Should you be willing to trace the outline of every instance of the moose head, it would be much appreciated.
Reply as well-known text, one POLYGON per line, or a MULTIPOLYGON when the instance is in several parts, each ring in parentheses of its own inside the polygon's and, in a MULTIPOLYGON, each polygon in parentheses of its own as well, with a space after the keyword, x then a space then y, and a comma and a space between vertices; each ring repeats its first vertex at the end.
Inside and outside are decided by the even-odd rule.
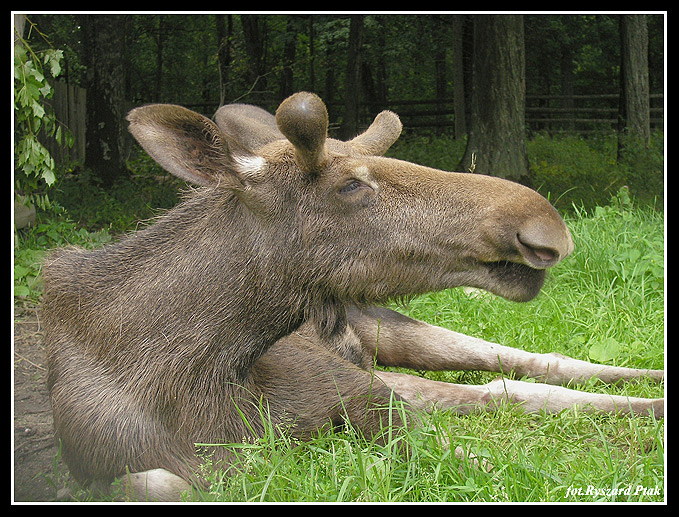
POLYGON ((515 183, 483 175, 445 172, 382 156, 401 133, 401 123, 394 113, 384 110, 364 133, 345 143, 328 137, 328 115, 323 101, 312 93, 297 93, 283 102, 274 116, 253 106, 233 105, 223 106, 215 116, 216 123, 181 107, 162 105, 139 108, 130 113, 131 131, 148 153, 169 171, 193 183, 212 186, 237 199, 247 221, 238 224, 256 239, 268 234, 270 249, 287 248, 286 262, 292 264, 306 288, 340 300, 376 302, 392 297, 463 285, 482 288, 513 300, 529 300, 540 291, 546 270, 573 251, 571 235, 554 208, 539 194, 515 183))

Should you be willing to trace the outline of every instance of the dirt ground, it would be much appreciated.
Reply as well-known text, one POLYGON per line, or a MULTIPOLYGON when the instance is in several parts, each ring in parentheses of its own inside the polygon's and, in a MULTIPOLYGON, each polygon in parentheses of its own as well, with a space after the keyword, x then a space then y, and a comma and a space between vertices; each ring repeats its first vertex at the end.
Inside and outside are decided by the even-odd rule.
POLYGON ((15 310, 14 320, 13 385, 14 416, 13 427, 13 502, 39 502, 54 501, 57 496, 57 490, 63 486, 62 479, 67 478, 67 468, 60 462, 55 463, 58 451, 53 431, 52 417, 46 385, 46 363, 37 308, 15 310))

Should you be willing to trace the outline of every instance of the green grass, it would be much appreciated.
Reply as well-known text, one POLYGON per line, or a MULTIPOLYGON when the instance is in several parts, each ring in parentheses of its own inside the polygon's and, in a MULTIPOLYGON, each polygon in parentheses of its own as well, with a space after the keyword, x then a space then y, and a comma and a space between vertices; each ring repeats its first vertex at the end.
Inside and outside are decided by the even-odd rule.
POLYGON ((478 414, 462 417, 440 412, 430 415, 428 429, 409 432, 404 438, 411 448, 407 457, 398 453, 394 443, 382 447, 366 441, 351 431, 321 435, 309 442, 299 443, 265 437, 259 443, 237 446, 243 463, 231 477, 211 474, 213 484, 210 490, 199 494, 196 500, 206 501, 321 502, 515 502, 538 501, 662 501, 664 496, 663 424, 650 418, 635 419, 577 414, 567 411, 551 416, 528 416, 512 408, 492 414, 478 414), (487 472, 454 455, 450 449, 439 444, 441 435, 488 460, 494 466, 487 472), (622 489, 646 488, 646 493, 610 495, 613 489, 622 489))
MULTIPOLYGON (((300 443, 268 435, 253 444, 223 445, 234 448, 243 460, 232 476, 206 471, 212 488, 195 496, 198 501, 452 501, 469 502, 492 501, 664 501, 665 421, 647 417, 626 418, 609 415, 587 415, 570 409, 554 415, 527 415, 512 407, 497 412, 461 416, 439 410, 428 417, 425 426, 398 438, 407 442, 411 454, 407 457, 397 452, 399 443, 379 445, 366 441, 349 428, 336 432, 323 432, 309 442, 300 443), (443 440, 485 458, 495 467, 489 473, 475 468, 438 443, 443 440)), ((664 368, 664 213, 632 205, 624 188, 608 204, 590 209, 573 209, 565 216, 577 246, 573 255, 552 270, 541 294, 533 302, 515 304, 484 292, 454 289, 418 297, 398 309, 416 318, 477 337, 534 352, 559 352, 576 358, 629 367, 664 368)), ((95 246, 110 239, 109 231, 89 232, 59 217, 43 220, 38 227, 17 233, 15 251, 15 303, 39 302, 40 292, 40 257, 44 249, 68 243, 95 246)), ((583 390, 654 398, 663 396, 665 386, 641 381, 615 386, 593 384, 583 390)), ((497 375, 481 372, 413 372, 437 380, 477 384, 491 381, 497 375)))
MULTIPOLYGON (((352 429, 321 434, 305 444, 266 436, 259 443, 233 446, 242 458, 240 469, 230 477, 211 473, 212 489, 197 496, 199 500, 244 501, 377 501, 407 502, 574 501, 664 501, 664 421, 648 416, 632 418, 609 415, 589 415, 571 409, 552 415, 529 415, 516 408, 462 416, 439 410, 428 417, 425 426, 397 439, 407 441, 411 455, 404 457, 393 442, 383 447, 360 438, 352 429), (457 457, 439 442, 446 441, 487 459, 495 467, 488 473, 457 457)), ((599 361, 614 365, 644 368, 664 368, 664 214, 632 207, 624 189, 608 205, 586 213, 578 209, 567 220, 576 241, 575 254, 554 269, 541 295, 530 303, 516 304, 483 292, 455 289, 416 298, 398 309, 416 318, 482 338, 536 352, 559 352, 579 359, 599 361)), ((642 381, 613 386, 592 383, 583 390, 654 398, 664 396, 664 386, 642 381)), ((414 372, 434 379, 462 383, 486 383, 497 375, 479 372, 414 372)))

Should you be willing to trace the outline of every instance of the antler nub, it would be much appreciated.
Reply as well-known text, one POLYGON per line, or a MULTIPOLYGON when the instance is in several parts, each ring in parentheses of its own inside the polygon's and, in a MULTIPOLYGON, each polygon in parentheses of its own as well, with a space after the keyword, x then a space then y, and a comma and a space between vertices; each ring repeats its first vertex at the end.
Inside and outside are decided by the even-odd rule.
POLYGON ((319 97, 312 93, 302 92, 293 95, 282 102, 276 113, 276 121, 280 130, 291 143, 295 146, 298 163, 303 170, 310 172, 316 171, 323 166, 327 159, 327 153, 325 147, 328 128, 328 113, 325 105, 319 97))

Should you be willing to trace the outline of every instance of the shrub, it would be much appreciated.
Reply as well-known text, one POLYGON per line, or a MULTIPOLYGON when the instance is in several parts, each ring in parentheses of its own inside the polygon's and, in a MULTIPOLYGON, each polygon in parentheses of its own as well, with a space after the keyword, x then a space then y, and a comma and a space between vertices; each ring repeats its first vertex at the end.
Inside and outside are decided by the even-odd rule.
POLYGON ((39 140, 39 135, 53 138, 60 144, 72 145, 73 140, 68 131, 64 131, 45 101, 53 95, 53 89, 47 80, 47 76, 57 77, 61 71, 62 51, 50 49, 39 53, 34 52, 23 39, 14 48, 14 128, 15 132, 14 153, 14 170, 15 194, 21 202, 27 205, 34 204, 41 208, 47 208, 49 201, 45 189, 55 182, 55 163, 48 150, 39 140))
POLYGON ((538 134, 527 143, 527 150, 531 171, 535 177, 535 188, 559 208, 570 208, 573 203, 590 208, 596 205, 605 203, 624 183, 625 178, 618 167, 615 154, 610 152, 610 146, 600 150, 595 149, 583 137, 575 135, 551 136, 544 134, 538 134))

